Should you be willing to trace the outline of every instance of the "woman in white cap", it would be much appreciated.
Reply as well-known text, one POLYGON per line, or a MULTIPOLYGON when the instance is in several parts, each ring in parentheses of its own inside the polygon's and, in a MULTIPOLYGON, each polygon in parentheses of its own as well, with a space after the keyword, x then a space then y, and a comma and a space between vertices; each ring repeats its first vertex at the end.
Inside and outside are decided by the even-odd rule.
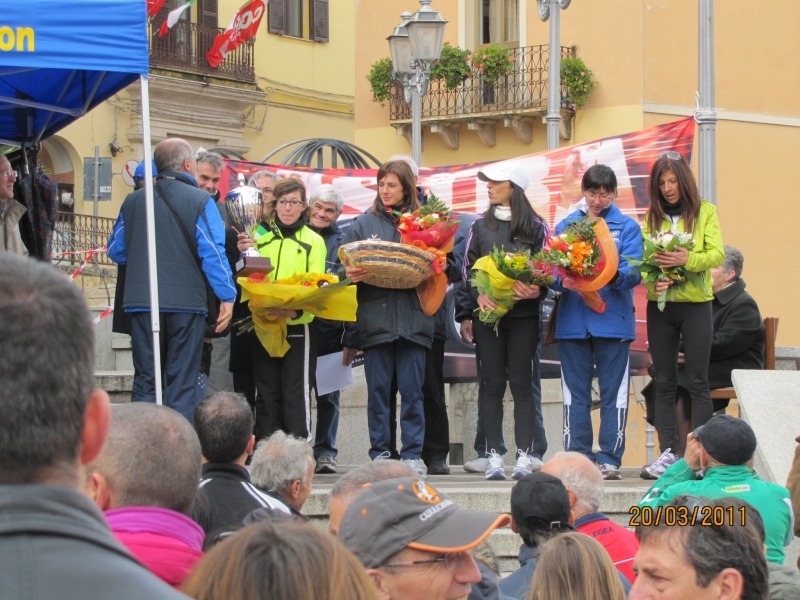
MULTIPOLYGON (((497 329, 474 319, 473 334, 484 380, 480 401, 482 423, 485 434, 488 463, 485 479, 505 479, 503 459, 499 452, 502 442, 503 398, 508 380, 514 401, 515 438, 518 456, 512 477, 518 479, 542 467, 542 457, 547 447, 540 400, 535 399, 532 387, 532 365, 539 340, 539 301, 546 296, 547 289, 517 282, 515 286, 517 304, 499 321, 497 329)), ((547 225, 532 207, 525 194, 528 183, 527 173, 519 163, 505 162, 478 172, 478 178, 487 183, 490 206, 481 218, 476 219, 471 228, 467 244, 467 252, 463 275, 472 299, 473 309, 483 311, 496 309, 496 304, 485 294, 481 294, 470 283, 472 266, 478 259, 491 253, 494 247, 510 252, 527 249, 534 253, 541 249, 548 234, 547 225)))

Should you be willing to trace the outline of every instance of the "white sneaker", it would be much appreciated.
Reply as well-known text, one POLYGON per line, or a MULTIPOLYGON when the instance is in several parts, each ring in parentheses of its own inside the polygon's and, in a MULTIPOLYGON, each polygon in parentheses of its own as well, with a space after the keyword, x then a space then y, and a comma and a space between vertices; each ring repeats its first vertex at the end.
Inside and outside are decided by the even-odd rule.
POLYGON ((487 459, 487 467, 485 471, 485 480, 506 480, 502 455, 497 454, 493 449, 487 459))
POLYGON ((391 453, 388 451, 384 451, 384 452, 374 458, 373 461, 377 461, 388 460, 391 458, 391 453))
POLYGON ((418 473, 420 477, 425 478, 426 474, 426 471, 420 459, 403 459, 402 462, 411 468, 418 473))
POLYGON ((672 453, 669 447, 663 454, 650 465, 643 468, 643 469, 639 476, 644 479, 651 479, 651 480, 660 478, 668 468, 680 459, 672 453))
POLYGON ((488 468, 489 462, 488 458, 483 457, 481 458, 477 458, 464 464, 463 468, 466 472, 475 473, 485 473, 486 469, 488 468))
POLYGON ((535 471, 539 471, 543 467, 543 462, 539 459, 528 454, 522 450, 518 450, 518 458, 512 474, 513 479, 519 479, 535 471))

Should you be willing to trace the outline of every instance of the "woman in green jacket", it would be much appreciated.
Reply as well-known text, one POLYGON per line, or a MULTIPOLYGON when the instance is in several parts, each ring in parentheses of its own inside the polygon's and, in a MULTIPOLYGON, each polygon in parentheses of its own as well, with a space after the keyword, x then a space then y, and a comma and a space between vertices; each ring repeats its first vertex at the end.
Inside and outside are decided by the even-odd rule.
POLYGON ((657 253, 656 258, 662 267, 684 267, 689 271, 700 274, 706 284, 698 286, 687 281, 677 286, 672 281, 648 283, 647 327, 650 353, 652 358, 656 391, 654 424, 658 433, 661 455, 654 463, 643 470, 642 478, 657 478, 678 459, 671 451, 675 446, 675 409, 679 344, 683 344, 688 391, 691 398, 694 427, 701 426, 713 416, 713 408, 708 383, 708 368, 713 331, 712 322, 712 284, 711 269, 724 261, 723 243, 715 206, 700 197, 695 179, 686 160, 676 152, 669 151, 659 155, 651 170, 650 189, 651 204, 645 216, 643 227, 644 238, 661 231, 689 232, 693 233, 694 245, 691 251, 678 247, 674 251, 657 253), (666 289, 667 302, 663 313, 658 309, 657 296, 666 289))
MULTIPOLYGON (((268 309, 274 316, 287 318, 287 340, 291 347, 283 357, 271 357, 259 342, 253 343, 253 370, 256 387, 256 430, 267 436, 279 429, 310 442, 310 421, 311 417, 310 394, 315 381, 316 363, 315 345, 309 323, 314 319, 313 315, 286 309, 268 309)), ((270 258, 274 270, 268 275, 270 280, 284 279, 299 273, 325 273, 326 246, 323 239, 307 226, 308 209, 305 187, 301 181, 294 179, 284 179, 275 186, 272 201, 267 208, 269 223, 263 223, 256 240, 247 239, 246 234, 239 234, 239 251, 255 246, 262 256, 270 258)))

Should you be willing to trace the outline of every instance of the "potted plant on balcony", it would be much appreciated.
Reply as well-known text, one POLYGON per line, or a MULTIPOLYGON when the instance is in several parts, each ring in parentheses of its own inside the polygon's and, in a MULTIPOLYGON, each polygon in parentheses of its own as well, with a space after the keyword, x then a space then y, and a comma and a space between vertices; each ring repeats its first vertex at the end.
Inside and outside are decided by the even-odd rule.
POLYGON ((577 57, 564 57, 561 61, 561 72, 562 104, 574 110, 584 107, 589 95, 594 88, 596 83, 592 78, 593 73, 586 66, 582 59, 577 57))
POLYGON ((470 58, 473 68, 478 70, 481 74, 485 82, 491 83, 495 83, 502 77, 508 74, 512 70, 513 62, 517 59, 511 53, 509 49, 501 47, 497 42, 483 47, 472 53, 470 58))
POLYGON ((369 73, 366 77, 370 84, 373 96, 371 101, 380 103, 383 108, 385 102, 391 97, 392 71, 393 73, 391 58, 383 58, 373 64, 369 73))
POLYGON ((461 86, 472 73, 471 58, 471 54, 469 50, 465 50, 445 42, 443 46, 439 60, 435 63, 431 70, 431 79, 443 80, 446 88, 449 90, 454 90, 461 86))

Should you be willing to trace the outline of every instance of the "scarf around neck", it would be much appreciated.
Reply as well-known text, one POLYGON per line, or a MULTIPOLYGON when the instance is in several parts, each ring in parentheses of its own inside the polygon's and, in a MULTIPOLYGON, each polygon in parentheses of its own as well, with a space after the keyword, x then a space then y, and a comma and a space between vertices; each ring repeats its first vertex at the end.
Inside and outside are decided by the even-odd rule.
POLYGON ((671 204, 661 199, 661 205, 663 209, 665 214, 669 216, 677 216, 682 214, 684 206, 683 199, 680 199, 677 203, 671 204))
POLYGON ((111 530, 116 533, 149 533, 158 534, 174 538, 197 550, 201 550, 205 534, 200 526, 186 516, 171 510, 155 507, 138 506, 107 510, 104 514, 111 530))
POLYGON ((511 211, 510 207, 497 204, 494 208, 494 214, 495 218, 501 221, 507 222, 511 220, 511 211))

